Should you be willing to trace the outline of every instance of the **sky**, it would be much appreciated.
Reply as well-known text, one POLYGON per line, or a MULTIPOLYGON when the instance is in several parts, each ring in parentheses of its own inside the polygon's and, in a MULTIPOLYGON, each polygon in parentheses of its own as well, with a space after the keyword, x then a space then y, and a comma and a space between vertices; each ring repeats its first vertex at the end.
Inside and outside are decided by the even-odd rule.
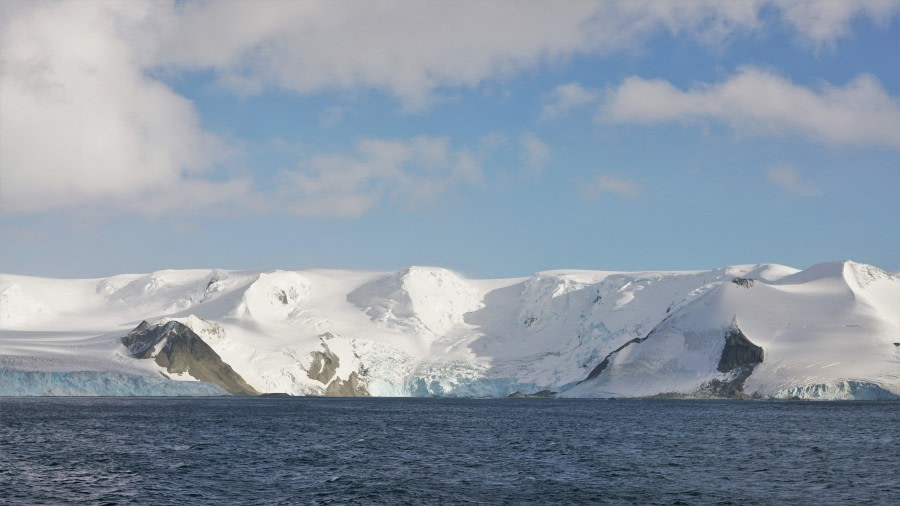
POLYGON ((10 1, 0 2, 0 272, 77 279, 182 268, 396 270, 412 265, 440 266, 474 277, 515 277, 549 269, 684 270, 769 262, 803 268, 825 261, 848 259, 900 271, 900 1, 737 0, 516 2, 302 1, 10 1))

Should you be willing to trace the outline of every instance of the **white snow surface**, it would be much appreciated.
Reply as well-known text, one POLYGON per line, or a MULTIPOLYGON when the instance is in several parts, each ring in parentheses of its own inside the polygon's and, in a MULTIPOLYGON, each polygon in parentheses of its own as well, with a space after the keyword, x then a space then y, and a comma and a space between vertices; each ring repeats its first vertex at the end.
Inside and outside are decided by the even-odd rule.
MULTIPOLYGON (((801 271, 776 264, 742 265, 704 271, 661 272, 545 271, 523 279, 473 280, 443 268, 411 267, 395 273, 323 270, 258 272, 217 270, 171 270, 98 279, 66 280, 0 274, 0 370, 57 373, 89 372, 161 378, 161 369, 150 360, 131 359, 119 340, 143 320, 153 324, 176 320, 190 327, 253 387, 262 392, 321 395, 326 387, 309 374, 316 352, 330 352, 339 358, 335 378, 346 381, 355 372, 372 396, 505 396, 516 391, 553 390, 569 396, 599 397, 644 396, 671 393, 693 394, 705 382, 726 377, 716 369, 727 329, 736 324, 750 341, 763 348, 765 357, 745 383, 745 392, 766 397, 847 398, 900 395, 900 309, 900 279, 872 266, 846 261, 820 264, 801 271), (608 355, 610 365, 598 378, 583 381, 608 355), (755 280, 749 287, 730 282, 737 276, 755 280), (647 339, 612 353, 631 340, 647 339)), ((14 395, 16 386, 0 384, 0 395, 14 395)), ((40 376, 45 384, 60 375, 40 376)))

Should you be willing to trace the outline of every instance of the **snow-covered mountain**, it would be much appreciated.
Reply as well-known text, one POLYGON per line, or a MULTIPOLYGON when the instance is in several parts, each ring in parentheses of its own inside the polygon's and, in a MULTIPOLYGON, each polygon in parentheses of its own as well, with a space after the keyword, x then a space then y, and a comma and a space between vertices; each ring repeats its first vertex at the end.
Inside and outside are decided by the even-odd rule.
POLYGON ((319 270, 258 272, 211 270, 168 271, 85 280, 64 280, 0 274, 0 394, 200 395, 229 393, 283 392, 296 395, 459 396, 503 396, 548 390, 579 397, 670 396, 842 398, 900 398, 900 279, 875 267, 846 261, 817 265, 802 271, 779 265, 743 265, 706 271, 629 273, 594 271, 549 271, 518 279, 473 280, 441 268, 413 267, 394 273, 319 270))

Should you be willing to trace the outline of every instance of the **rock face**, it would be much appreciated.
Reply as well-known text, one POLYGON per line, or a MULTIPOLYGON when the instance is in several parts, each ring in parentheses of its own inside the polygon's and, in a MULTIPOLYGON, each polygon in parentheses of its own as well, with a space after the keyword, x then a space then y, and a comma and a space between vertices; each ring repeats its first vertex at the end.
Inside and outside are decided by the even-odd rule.
POLYGON ((218 354, 188 327, 177 321, 171 321, 163 325, 151 326, 145 321, 120 340, 132 357, 140 359, 154 359, 157 364, 174 374, 186 373, 198 380, 217 384, 233 395, 258 395, 257 391, 249 385, 228 364, 223 362, 218 354))
POLYGON ((324 395, 329 396, 354 397, 366 397, 370 395, 365 386, 360 381, 359 372, 353 371, 346 380, 336 377, 337 371, 340 366, 340 358, 322 342, 323 351, 312 352, 313 360, 307 372, 308 377, 323 384, 325 388, 324 395))
POLYGON ((750 341, 734 323, 728 330, 725 336, 725 345, 722 351, 717 368, 718 372, 729 373, 728 379, 722 380, 713 380, 701 386, 698 391, 699 395, 721 398, 744 398, 748 396, 744 393, 744 384, 758 364, 762 363, 764 358, 764 350, 750 341))
POLYGON ((752 370, 756 365, 763 362, 764 356, 764 350, 750 341, 735 324, 728 331, 725 337, 725 344, 717 368, 721 372, 731 372, 738 368, 748 367, 752 370))

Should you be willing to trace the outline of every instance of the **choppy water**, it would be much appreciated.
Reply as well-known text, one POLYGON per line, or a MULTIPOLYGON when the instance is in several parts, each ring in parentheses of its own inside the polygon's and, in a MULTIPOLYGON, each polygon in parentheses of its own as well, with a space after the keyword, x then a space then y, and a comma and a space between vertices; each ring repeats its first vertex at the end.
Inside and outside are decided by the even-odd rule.
POLYGON ((0 502, 18 504, 76 502, 106 504, 286 504, 373 503, 396 504, 463 503, 515 504, 532 503, 752 504, 793 503, 897 504, 900 494, 900 403, 846 402, 605 401, 528 399, 478 400, 410 399, 212 398, 202 399, 66 398, 0 399, 0 502))

